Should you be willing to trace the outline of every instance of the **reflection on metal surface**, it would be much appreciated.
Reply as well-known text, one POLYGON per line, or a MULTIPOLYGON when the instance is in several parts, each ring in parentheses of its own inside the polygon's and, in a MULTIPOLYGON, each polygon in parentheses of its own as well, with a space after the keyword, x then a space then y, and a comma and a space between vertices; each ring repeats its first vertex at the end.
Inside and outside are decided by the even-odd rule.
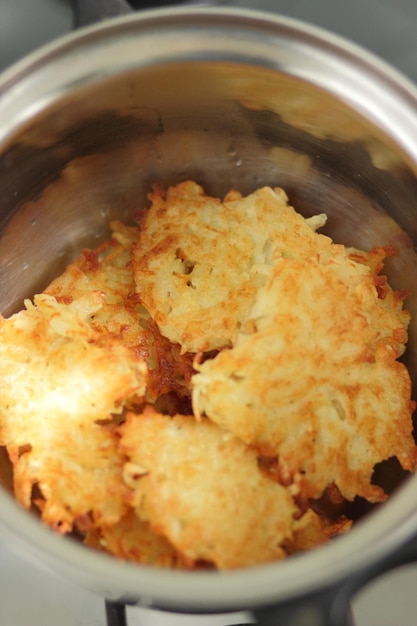
MULTIPOLYGON (((309 0, 218 0, 217 5, 257 9, 292 17, 317 25, 343 36, 363 46, 389 62, 417 83, 417 52, 415 44, 415 32, 417 21, 417 4, 412 0, 351 0, 347 3, 343 0, 319 0, 313 3, 309 0)), ((3 0, 0 4, 0 71, 26 54, 46 43, 72 30, 73 26, 73 16, 69 0, 3 0)), ((156 6, 162 2, 147 0, 130 0, 135 9, 156 6)))
MULTIPOLYGON (((213 56, 213 37, 202 37, 200 30, 198 42, 209 57, 204 65, 163 64, 156 74, 143 70, 131 72, 132 43, 114 41, 104 50, 89 50, 90 55, 71 58, 70 68, 51 58, 52 70, 23 76, 20 95, 21 117, 13 122, 13 99, 2 102, 4 116, 0 131, 4 147, 0 168, 1 229, 0 258, 3 268, 0 308, 7 313, 54 272, 84 244, 104 237, 103 209, 110 218, 114 211, 123 219, 144 200, 153 181, 193 177, 204 183, 210 192, 222 194, 231 184, 245 191, 261 184, 281 184, 287 188, 294 203, 306 213, 324 210, 329 213, 329 232, 341 240, 366 247, 395 241, 399 263, 391 267, 394 281, 415 280, 416 171, 411 156, 415 156, 415 144, 406 142, 407 105, 401 101, 396 126, 384 123, 384 90, 370 107, 366 89, 347 102, 338 93, 326 94, 318 87, 296 88, 297 82, 287 76, 301 51, 282 44, 288 65, 268 59, 269 66, 280 70, 275 74, 259 68, 249 73, 246 65, 235 61, 238 51, 229 37, 223 41, 229 61, 221 64, 213 56), (360 101, 364 119, 350 105, 360 101), (123 79, 115 75, 125 61, 123 79), (50 255, 57 261, 51 270, 50 255), (290 95, 283 106, 283 93, 290 95), (108 75, 108 85, 101 78, 108 75)), ((166 50, 156 49, 157 60, 180 52, 177 33, 173 33, 166 50)), ((329 68, 316 66, 309 76, 325 81, 329 68)), ((244 38, 244 61, 258 58, 244 38)), ((188 42, 188 54, 198 44, 196 39, 188 42)), ((340 72, 339 83, 353 78, 340 72)), ((306 47, 304 59, 314 62, 306 47)), ((349 82, 349 89, 357 88, 357 82, 349 82)), ((149 41, 143 32, 145 50, 149 41)))

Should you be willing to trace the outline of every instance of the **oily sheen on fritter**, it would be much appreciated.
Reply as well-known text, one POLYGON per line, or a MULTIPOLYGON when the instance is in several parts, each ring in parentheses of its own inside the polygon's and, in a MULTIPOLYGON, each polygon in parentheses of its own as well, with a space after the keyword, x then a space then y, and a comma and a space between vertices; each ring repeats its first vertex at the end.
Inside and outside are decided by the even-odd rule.
POLYGON ((12 464, 16 499, 26 508, 37 507, 44 522, 63 534, 75 531, 88 547, 143 565, 177 569, 232 569, 280 559, 314 547, 351 529, 349 502, 359 497, 377 503, 388 497, 373 479, 375 466, 395 455, 404 470, 414 471, 417 457, 412 428, 411 384, 408 371, 399 359, 406 348, 409 315, 402 305, 406 294, 392 290, 382 272, 385 258, 395 252, 387 246, 365 251, 344 247, 316 231, 327 223, 324 214, 305 219, 292 208, 283 189, 262 188, 244 197, 233 189, 222 200, 208 196, 196 182, 188 181, 164 190, 157 185, 149 196, 150 208, 138 208, 136 227, 112 222, 110 239, 94 250, 84 250, 44 292, 25 302, 25 309, 8 319, 0 318, 0 445, 5 447, 12 464))
POLYGON ((166 536, 173 546, 192 563, 204 561, 223 569, 235 568, 284 557, 282 543, 292 537, 294 519, 299 511, 286 488, 270 479, 259 468, 255 451, 227 431, 206 420, 198 422, 191 416, 176 415, 172 417, 159 414, 149 408, 141 415, 128 414, 127 420, 121 427, 121 447, 131 461, 125 465, 125 471, 134 489, 133 501, 138 517, 149 523, 156 533, 166 536))
POLYGON ((92 330, 86 321, 101 305, 101 294, 92 293, 68 304, 59 303, 51 296, 44 294, 36 296, 34 304, 27 302, 27 308, 7 320, 0 319, 0 373, 1 387, 0 442, 7 447, 14 468, 14 489, 17 500, 28 509, 31 505, 32 489, 36 485, 40 491, 37 503, 41 509, 43 520, 62 532, 71 531, 76 521, 82 526, 89 516, 95 521, 117 522, 126 509, 124 498, 126 488, 120 479, 124 459, 116 444, 115 434, 109 426, 100 426, 98 421, 111 421, 113 415, 121 413, 127 398, 142 397, 145 391, 146 369, 143 362, 118 342, 92 330))
POLYGON ((230 346, 244 319, 259 287, 265 283, 274 259, 282 255, 303 256, 317 244, 314 230, 325 223, 325 215, 320 215, 306 220, 288 205, 285 193, 280 189, 263 188, 245 198, 233 190, 223 201, 207 196, 199 185, 189 181, 170 188, 165 194, 158 188, 151 197, 152 206, 140 216, 141 236, 134 248, 134 273, 142 301, 164 335, 181 346, 184 352, 205 352, 230 346))
POLYGON ((137 356, 145 361, 147 369, 146 401, 153 402, 165 395, 174 392, 181 396, 189 396, 190 380, 193 370, 192 363, 193 355, 180 355, 180 348, 162 336, 157 326, 141 303, 140 295, 136 293, 131 264, 131 253, 132 247, 139 237, 139 228, 129 227, 115 221, 111 223, 112 238, 95 250, 83 250, 77 259, 46 289, 46 293, 52 295, 60 302, 73 302, 86 294, 101 293, 101 306, 89 319, 90 326, 99 333, 117 339, 137 356))
MULTIPOLYGON (((92 524, 86 533, 84 544, 95 549, 110 553, 120 559, 131 561, 147 565, 151 565, 164 568, 187 569, 188 567, 184 559, 162 534, 157 534, 151 530, 149 523, 144 521, 136 514, 134 509, 130 508, 128 512, 115 524, 92 524)), ((317 532, 314 526, 313 533, 317 532)))
POLYGON ((384 500, 383 489, 371 483, 375 464, 396 455, 405 470, 412 470, 415 464, 415 447, 412 435, 409 375, 404 365, 396 360, 403 350, 402 342, 406 337, 403 315, 388 311, 380 305, 371 274, 359 274, 357 282, 343 281, 343 273, 333 265, 281 258, 276 264, 269 281, 260 291, 247 321, 245 333, 239 335, 234 347, 201 364, 193 382, 193 405, 197 416, 204 415, 259 450, 259 454, 277 458, 282 475, 309 498, 319 498, 330 484, 335 483, 345 498, 352 500, 358 495, 373 501, 384 500))

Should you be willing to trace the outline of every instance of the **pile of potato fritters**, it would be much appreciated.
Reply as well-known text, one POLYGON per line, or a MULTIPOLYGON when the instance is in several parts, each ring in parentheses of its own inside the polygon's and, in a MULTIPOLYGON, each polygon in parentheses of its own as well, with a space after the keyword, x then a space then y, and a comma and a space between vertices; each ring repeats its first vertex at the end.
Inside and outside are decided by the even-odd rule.
POLYGON ((413 433, 410 373, 399 359, 406 347, 409 315, 402 305, 406 294, 394 291, 381 273, 384 259, 394 252, 386 246, 366 252, 346 247, 317 232, 327 222, 324 214, 305 219, 291 207, 283 189, 264 187, 243 198, 235 189, 222 200, 209 197, 197 183, 188 181, 166 189, 156 186, 150 197, 150 207, 137 211, 135 227, 112 222, 112 237, 95 250, 86 250, 43 292, 25 303, 26 309, 0 322, 0 444, 6 447, 13 466, 15 498, 26 508, 37 507, 43 521, 61 533, 76 533, 89 546, 142 564, 185 569, 232 569, 270 561, 316 546, 350 528, 352 523, 339 504, 361 498, 373 503, 383 502, 388 495, 373 479, 375 466, 394 456, 405 471, 415 470, 417 454, 413 433))

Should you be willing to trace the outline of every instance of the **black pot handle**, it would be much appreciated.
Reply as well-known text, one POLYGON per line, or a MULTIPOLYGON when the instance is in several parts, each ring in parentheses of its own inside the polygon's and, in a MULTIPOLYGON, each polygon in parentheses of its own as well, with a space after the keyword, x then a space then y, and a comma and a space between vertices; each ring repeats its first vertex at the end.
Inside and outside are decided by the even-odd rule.
POLYGON ((96 23, 115 16, 126 15, 134 11, 133 10, 126 0, 72 0, 74 16, 74 24, 75 28, 78 28, 96 23))
POLYGON ((260 626, 354 626, 351 608, 351 595, 349 586, 322 591, 309 597, 303 597, 295 601, 253 611, 256 622, 260 626))
POLYGON ((303 596, 290 602, 252 611, 259 626, 354 626, 354 621, 351 610, 351 602, 356 592, 364 588, 366 584, 376 579, 383 574, 405 565, 417 562, 417 537, 412 537, 393 553, 383 556, 379 562, 373 563, 356 574, 332 587, 313 593, 308 597, 303 596))

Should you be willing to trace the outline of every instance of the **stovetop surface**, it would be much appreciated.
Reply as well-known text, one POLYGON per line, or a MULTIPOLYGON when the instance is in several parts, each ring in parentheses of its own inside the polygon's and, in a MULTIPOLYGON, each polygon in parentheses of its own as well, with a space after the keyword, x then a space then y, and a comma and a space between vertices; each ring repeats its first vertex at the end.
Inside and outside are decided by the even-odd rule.
MULTIPOLYGON (((417 0, 293 0, 230 0, 217 5, 251 8, 279 13, 318 25, 350 39, 387 61, 417 84, 417 0)), ((105 626, 104 602, 101 598, 54 575, 39 566, 23 561, 0 542, 0 626, 105 626)), ((0 0, 0 71, 44 44, 71 31, 74 26, 70 0, 0 0)), ((354 601, 353 612, 356 626, 417 626, 417 565, 411 565, 386 575, 361 592, 354 601)), ((231 615, 201 616, 168 615, 134 607, 127 610, 129 626, 225 626, 250 621, 250 614, 240 613, 231 615)))

